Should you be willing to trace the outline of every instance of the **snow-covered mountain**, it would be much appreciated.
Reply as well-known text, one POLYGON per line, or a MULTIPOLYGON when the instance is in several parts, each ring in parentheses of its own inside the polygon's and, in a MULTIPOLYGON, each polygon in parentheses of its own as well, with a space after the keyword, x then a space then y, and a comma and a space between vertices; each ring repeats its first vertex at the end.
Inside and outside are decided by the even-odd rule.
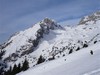
MULTIPOLYGON (((92 49, 92 45, 94 49, 99 46, 100 46, 100 11, 97 12, 91 15, 83 17, 77 26, 75 27, 66 27, 68 26, 62 27, 62 26, 58 24, 54 21, 48 18, 46 18, 40 22, 32 26, 32 27, 18 33, 17 33, 11 37, 8 41, 1 45, 0 44, 0 49, 3 51, 5 51, 5 53, 3 56, 3 60, 8 63, 9 67, 10 65, 12 66, 15 64, 21 63, 26 59, 28 60, 30 68, 37 64, 38 58, 41 56, 45 59, 45 63, 40 65, 36 67, 37 70, 43 69, 43 65, 47 68, 46 72, 49 71, 48 66, 46 66, 45 65, 46 62, 46 65, 54 65, 54 63, 60 62, 66 59, 66 61, 73 59, 72 64, 74 64, 74 60, 77 59, 77 61, 80 61, 81 58, 84 58, 84 61, 86 58, 90 58, 87 52, 92 49), (86 52, 87 57, 84 57, 84 56, 86 52), (70 58, 71 54, 73 54, 72 57, 71 56, 70 58), (73 58, 74 56, 75 58, 75 59, 73 58), (40 69, 37 69, 39 67, 40 69), (52 60, 54 61, 49 61, 52 60), (82 57, 81 55, 82 53, 82 57), (79 54, 79 58, 78 56, 79 54), (68 60, 67 58, 68 56, 68 60), (79 52, 76 52, 77 51, 79 52), (56 60, 53 60, 54 59, 56 60)), ((66 62, 61 62, 63 63, 59 63, 52 68, 56 68, 54 70, 58 67, 60 68, 61 65, 66 64, 68 63, 66 62)), ((35 72, 35 66, 34 68, 28 71, 33 71, 32 75, 35 72)), ((44 74, 43 72, 43 75, 54 75, 57 73, 50 74, 44 74)), ((25 75, 23 72, 21 75, 25 75)), ((97 48, 96 50, 98 52, 99 52, 97 48)), ((51 69, 49 70, 52 72, 53 72, 51 69)), ((59 75, 63 75, 61 74, 59 73, 59 75)), ((71 75, 73 74, 68 73, 71 75)), ((82 65, 82 64, 83 63, 79 64, 82 65)), ((34 74, 37 75, 39 74, 34 74)), ((67 74, 62 74, 65 75, 67 74)), ((97 56, 99 56, 98 54, 97 56)), ((57 72, 57 70, 55 71, 57 72)), ((25 74, 27 75, 27 73, 25 74)), ((76 75, 78 75, 77 73, 76 75)))
POLYGON ((0 46, 1 51, 2 50, 6 52, 5 53, 3 57, 3 60, 7 62, 9 62, 9 64, 13 64, 18 63, 24 61, 25 57, 26 58, 28 59, 30 63, 35 63, 41 54, 42 50, 49 46, 50 44, 54 43, 54 40, 52 39, 55 39, 57 35, 58 35, 62 32, 56 32, 58 29, 58 31, 60 30, 64 31, 64 28, 59 25, 57 25, 57 23, 52 20, 48 18, 45 18, 45 19, 38 23, 34 25, 30 28, 15 34, 5 43, 0 46), (43 45, 44 43, 44 47, 43 45))

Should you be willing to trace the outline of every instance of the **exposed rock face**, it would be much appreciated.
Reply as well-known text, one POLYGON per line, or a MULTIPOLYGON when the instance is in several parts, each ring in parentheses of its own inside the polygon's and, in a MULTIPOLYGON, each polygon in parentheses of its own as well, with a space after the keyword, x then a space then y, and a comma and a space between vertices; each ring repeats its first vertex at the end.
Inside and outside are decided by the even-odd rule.
POLYGON ((57 28, 57 23, 52 20, 48 18, 45 18, 44 20, 40 22, 40 25, 42 29, 44 32, 45 33, 49 33, 49 29, 53 29, 51 30, 55 29, 56 26, 57 28))
POLYGON ((89 21, 92 21, 94 23, 98 20, 100 20, 100 11, 97 12, 91 15, 83 17, 79 23, 79 25, 86 24, 88 24, 89 21))

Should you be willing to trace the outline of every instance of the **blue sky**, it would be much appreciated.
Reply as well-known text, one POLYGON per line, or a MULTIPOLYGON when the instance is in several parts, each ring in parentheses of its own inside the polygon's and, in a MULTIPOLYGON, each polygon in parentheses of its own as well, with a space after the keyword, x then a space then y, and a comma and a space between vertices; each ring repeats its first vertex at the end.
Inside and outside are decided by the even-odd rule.
POLYGON ((11 34, 12 36, 12 34, 21 30, 23 30, 30 27, 34 24, 46 17, 52 18, 53 19, 60 23, 61 22, 67 21, 68 20, 70 25, 70 20, 78 20, 80 18, 84 16, 94 12, 100 10, 100 0, 0 0, 0 43, 1 43, 8 39, 11 34))

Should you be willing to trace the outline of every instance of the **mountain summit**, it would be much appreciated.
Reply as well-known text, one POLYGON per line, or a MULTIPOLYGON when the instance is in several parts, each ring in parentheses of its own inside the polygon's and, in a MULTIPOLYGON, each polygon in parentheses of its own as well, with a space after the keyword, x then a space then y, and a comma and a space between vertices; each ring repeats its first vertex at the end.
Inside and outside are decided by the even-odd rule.
POLYGON ((88 22, 90 22, 94 23, 99 20, 100 20, 100 11, 98 11, 88 16, 83 17, 79 23, 79 25, 84 24, 88 24, 88 22))
POLYGON ((55 21, 49 18, 44 18, 46 19, 43 19, 40 23, 41 26, 45 26, 50 29, 55 29, 53 28, 57 27, 57 23, 55 22, 53 22, 55 21))

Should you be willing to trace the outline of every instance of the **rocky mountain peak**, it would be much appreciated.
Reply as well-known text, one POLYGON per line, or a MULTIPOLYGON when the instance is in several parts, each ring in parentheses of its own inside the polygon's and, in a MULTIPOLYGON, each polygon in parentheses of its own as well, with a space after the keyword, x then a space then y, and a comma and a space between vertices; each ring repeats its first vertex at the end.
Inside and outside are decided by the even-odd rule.
POLYGON ((43 22, 48 23, 50 23, 55 22, 51 19, 46 17, 46 18, 43 19, 43 22))
POLYGON ((93 21, 91 22, 94 23, 98 20, 100 20, 100 11, 98 11, 88 16, 83 17, 79 23, 79 25, 84 24, 88 24, 89 21, 93 21))
POLYGON ((46 28, 51 29, 55 29, 56 26, 57 28, 57 23, 53 20, 49 18, 46 18, 44 19, 40 22, 40 26, 46 28))

